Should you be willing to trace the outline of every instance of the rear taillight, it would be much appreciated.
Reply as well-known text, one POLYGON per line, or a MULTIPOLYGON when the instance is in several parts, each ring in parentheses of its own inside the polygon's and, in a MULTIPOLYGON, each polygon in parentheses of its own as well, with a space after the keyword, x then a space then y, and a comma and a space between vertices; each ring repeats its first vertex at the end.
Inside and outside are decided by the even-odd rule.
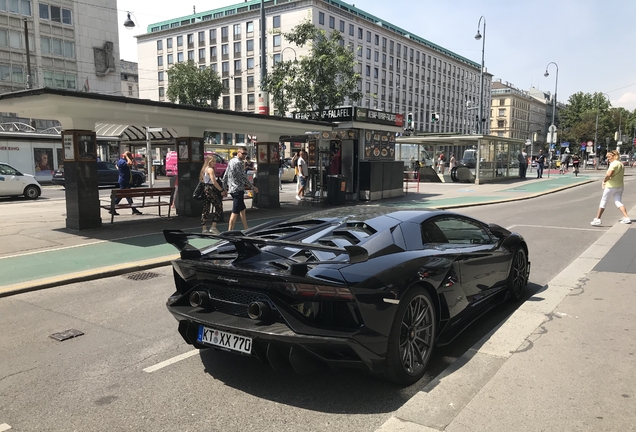
POLYGON ((294 283, 290 283, 282 286, 286 293, 295 297, 300 297, 306 299, 315 299, 319 298, 323 299, 340 300, 352 300, 355 298, 348 288, 344 287, 327 286, 310 284, 294 283))

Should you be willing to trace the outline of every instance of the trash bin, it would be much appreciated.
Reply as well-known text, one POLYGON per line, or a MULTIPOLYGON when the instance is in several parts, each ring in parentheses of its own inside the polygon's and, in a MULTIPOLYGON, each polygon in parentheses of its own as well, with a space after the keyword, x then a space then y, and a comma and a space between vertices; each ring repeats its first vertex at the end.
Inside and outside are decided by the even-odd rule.
POLYGON ((346 176, 342 175, 327 175, 327 198, 328 204, 333 205, 344 205, 346 200, 346 176))

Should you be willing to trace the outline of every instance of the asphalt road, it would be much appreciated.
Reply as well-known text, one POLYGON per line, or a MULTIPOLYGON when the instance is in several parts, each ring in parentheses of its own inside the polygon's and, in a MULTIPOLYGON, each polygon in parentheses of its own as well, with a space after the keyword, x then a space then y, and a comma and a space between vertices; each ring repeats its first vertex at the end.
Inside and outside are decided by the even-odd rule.
MULTIPOLYGON (((427 376, 413 386, 400 388, 357 371, 344 370, 300 376, 288 371, 278 373, 252 359, 212 350, 195 351, 183 342, 176 329, 176 321, 167 313, 164 303, 173 290, 171 268, 163 267, 145 273, 147 280, 134 280, 121 276, 8 297, 0 299, 0 327, 4 331, 0 343, 0 423, 22 431, 201 431, 316 431, 373 431, 386 421, 392 413, 471 346, 515 311, 515 305, 508 304, 496 307, 450 345, 436 350, 427 376), (69 329, 81 330, 85 335, 62 342, 51 339, 49 335, 69 329), (174 363, 162 366, 162 362, 173 359, 174 363)), ((597 239, 608 227, 590 227, 600 196, 599 182, 530 200, 462 209, 457 211, 519 231, 528 240, 532 270, 526 298, 537 292, 597 239)), ((636 183, 629 178, 624 199, 629 209, 636 200, 636 183)), ((618 220, 619 212, 609 207, 603 221, 618 220)))

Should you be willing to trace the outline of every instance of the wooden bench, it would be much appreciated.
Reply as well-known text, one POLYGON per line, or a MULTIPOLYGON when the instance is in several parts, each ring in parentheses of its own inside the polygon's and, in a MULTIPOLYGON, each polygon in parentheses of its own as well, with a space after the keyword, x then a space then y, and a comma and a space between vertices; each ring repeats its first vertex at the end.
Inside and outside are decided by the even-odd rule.
POLYGON ((175 188, 167 187, 160 187, 158 188, 115 189, 111 192, 110 202, 102 200, 100 201, 105 204, 99 206, 107 210, 111 213, 111 223, 113 223, 116 210, 123 209, 136 209, 150 207, 158 207, 159 211, 159 216, 161 216, 161 206, 168 206, 168 217, 169 219, 174 197, 175 188), (128 203, 127 198, 133 199, 132 205, 128 203), (168 200, 162 200, 162 197, 168 197, 168 200), (115 204, 117 199, 121 199, 119 203, 115 204))

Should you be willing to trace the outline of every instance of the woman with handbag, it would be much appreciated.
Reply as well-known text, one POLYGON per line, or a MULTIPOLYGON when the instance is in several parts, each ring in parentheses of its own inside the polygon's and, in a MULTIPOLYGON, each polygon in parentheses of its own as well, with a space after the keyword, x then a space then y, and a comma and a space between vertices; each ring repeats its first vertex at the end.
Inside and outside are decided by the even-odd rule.
POLYGON ((218 181, 215 174, 215 166, 216 160, 214 156, 210 156, 206 158, 200 173, 199 180, 204 185, 204 200, 201 219, 202 233, 208 232, 214 234, 220 234, 216 224, 222 219, 223 208, 222 203, 223 196, 228 194, 224 191, 221 182, 218 181), (213 209, 212 218, 212 224, 210 230, 207 229, 207 225, 210 214, 211 208, 213 209))

